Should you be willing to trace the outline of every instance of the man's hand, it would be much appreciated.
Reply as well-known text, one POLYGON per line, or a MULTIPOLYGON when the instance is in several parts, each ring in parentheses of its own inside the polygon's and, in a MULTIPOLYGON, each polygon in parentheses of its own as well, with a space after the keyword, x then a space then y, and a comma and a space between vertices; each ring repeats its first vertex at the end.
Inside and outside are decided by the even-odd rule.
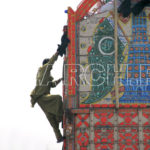
POLYGON ((63 78, 61 78, 56 81, 56 85, 57 85, 61 82, 63 78))

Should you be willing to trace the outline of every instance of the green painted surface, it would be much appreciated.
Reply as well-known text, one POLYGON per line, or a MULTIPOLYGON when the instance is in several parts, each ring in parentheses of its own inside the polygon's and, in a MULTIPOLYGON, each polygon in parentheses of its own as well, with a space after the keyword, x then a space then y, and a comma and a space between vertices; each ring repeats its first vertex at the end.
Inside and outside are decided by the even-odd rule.
MULTIPOLYGON (((93 45, 94 45, 91 51, 89 52, 88 57, 88 63, 90 66, 90 70, 92 75, 91 84, 91 90, 92 90, 89 94, 88 98, 84 101, 83 100, 82 104, 89 104, 94 103, 100 100, 110 92, 114 86, 114 78, 115 74, 114 69, 115 59, 114 52, 115 54, 114 47, 114 30, 112 25, 107 18, 102 23, 98 25, 95 33, 93 37, 93 45)), ((119 48, 118 54, 119 52, 118 58, 118 62, 121 63, 123 62, 124 58, 122 55, 125 47, 119 38, 118 36, 118 50, 119 48)))

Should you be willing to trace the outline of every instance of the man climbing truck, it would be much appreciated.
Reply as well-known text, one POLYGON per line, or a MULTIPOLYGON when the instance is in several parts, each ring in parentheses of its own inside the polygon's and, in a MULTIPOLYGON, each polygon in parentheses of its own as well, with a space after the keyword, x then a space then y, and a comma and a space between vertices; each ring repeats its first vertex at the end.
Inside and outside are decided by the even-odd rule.
POLYGON ((57 86, 60 82, 63 79, 56 80, 58 81, 53 81, 53 77, 51 76, 50 72, 55 61, 57 60, 58 56, 58 52, 57 52, 48 60, 49 59, 45 59, 43 62, 43 66, 39 68, 37 75, 36 82, 36 86, 32 92, 31 95, 31 103, 33 108, 36 102, 37 102, 45 114, 48 120, 53 128, 54 132, 56 136, 57 140, 58 143, 64 140, 60 132, 59 128, 59 124, 62 120, 63 116, 63 106, 62 99, 60 95, 50 95, 50 89, 57 86))
MULTIPOLYGON (((64 112, 63 108, 62 97, 59 95, 51 95, 50 93, 50 89, 55 87, 61 82, 62 78, 59 79, 55 81, 53 81, 53 77, 51 76, 51 72, 53 65, 57 59, 59 55, 62 56, 64 55, 69 42, 69 40, 66 35, 64 38, 63 36, 63 40, 59 46, 56 53, 49 59, 44 59, 43 62, 43 66, 39 68, 36 79, 36 86, 32 92, 31 93, 31 104, 33 108, 36 102, 41 108, 45 114, 48 120, 53 128, 55 135, 57 139, 57 143, 59 143, 63 141, 65 137, 63 137, 59 129, 59 123, 62 122, 63 118, 63 112, 64 112)), ((66 33, 67 32, 63 33, 66 34, 66 33)))

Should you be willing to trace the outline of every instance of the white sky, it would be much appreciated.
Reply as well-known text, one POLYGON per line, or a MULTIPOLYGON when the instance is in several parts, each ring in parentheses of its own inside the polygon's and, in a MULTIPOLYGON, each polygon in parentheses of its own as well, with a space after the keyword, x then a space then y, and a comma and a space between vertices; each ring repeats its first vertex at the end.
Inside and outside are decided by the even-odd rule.
MULTIPOLYGON (((53 131, 46 118, 41 110, 37 104, 33 110, 30 106, 30 98, 29 96, 31 91, 35 85, 35 79, 38 67, 40 66, 43 59, 52 56, 55 52, 58 44, 60 44, 60 37, 61 39, 63 25, 67 24, 67 14, 64 13, 68 6, 71 6, 75 11, 77 6, 81 0, 61 0, 57 1, 47 0, 0 0, 0 86, 1 90, 0 101, 0 150, 61 150, 62 144, 57 144, 53 131)), ((62 76, 62 66, 63 60, 60 56, 53 69, 52 75, 57 79, 62 76)), ((56 88, 51 91, 52 94, 62 94, 62 83, 56 88)))

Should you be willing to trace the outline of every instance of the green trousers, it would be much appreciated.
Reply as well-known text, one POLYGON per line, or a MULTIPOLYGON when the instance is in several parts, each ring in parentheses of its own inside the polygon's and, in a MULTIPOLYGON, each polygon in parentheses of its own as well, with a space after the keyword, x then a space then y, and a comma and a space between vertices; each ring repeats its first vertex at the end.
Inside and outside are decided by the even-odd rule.
POLYGON ((63 119, 63 108, 62 97, 59 95, 53 95, 48 94, 44 95, 38 99, 38 103, 41 108, 44 112, 49 122, 53 128, 55 135, 57 139, 57 140, 62 137, 61 133, 59 129, 59 124, 63 119))
MULTIPOLYGON (((59 129, 59 125, 60 119, 59 121, 57 120, 55 115, 51 114, 46 114, 47 118, 49 121, 49 122, 53 128, 55 135, 57 140, 62 137, 62 135, 59 129)), ((62 121, 62 120, 61 119, 61 121, 62 121)))

